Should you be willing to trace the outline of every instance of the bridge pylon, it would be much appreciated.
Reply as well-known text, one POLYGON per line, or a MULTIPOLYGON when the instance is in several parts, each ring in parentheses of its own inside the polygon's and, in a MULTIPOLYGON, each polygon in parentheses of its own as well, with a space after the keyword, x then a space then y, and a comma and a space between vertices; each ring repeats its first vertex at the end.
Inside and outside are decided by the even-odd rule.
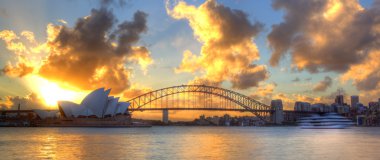
POLYGON ((169 122, 169 113, 168 109, 163 109, 162 112, 163 113, 162 116, 162 120, 164 124, 168 124, 169 122))
POLYGON ((274 111, 271 116, 272 120, 273 123, 276 124, 281 125, 284 120, 283 107, 282 100, 278 99, 279 100, 272 100, 271 102, 271 106, 274 111))

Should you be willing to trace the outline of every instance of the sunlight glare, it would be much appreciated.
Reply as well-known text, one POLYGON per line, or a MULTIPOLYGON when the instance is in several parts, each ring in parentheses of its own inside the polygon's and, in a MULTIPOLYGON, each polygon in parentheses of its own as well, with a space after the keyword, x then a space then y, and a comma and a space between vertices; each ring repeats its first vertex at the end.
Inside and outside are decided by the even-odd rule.
POLYGON ((81 100, 86 94, 85 92, 69 88, 63 87, 57 84, 58 83, 51 82, 41 77, 37 76, 31 76, 28 82, 33 84, 30 86, 34 86, 35 87, 31 89, 35 92, 43 99, 44 103, 50 107, 54 107, 57 106, 57 102, 62 100, 73 101, 73 102, 81 100))

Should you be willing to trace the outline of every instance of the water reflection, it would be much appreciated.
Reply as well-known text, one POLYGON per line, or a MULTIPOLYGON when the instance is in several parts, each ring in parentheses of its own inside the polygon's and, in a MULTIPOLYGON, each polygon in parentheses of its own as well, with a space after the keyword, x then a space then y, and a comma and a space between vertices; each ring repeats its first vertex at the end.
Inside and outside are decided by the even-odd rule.
POLYGON ((105 129, 99 128, 0 128, 0 151, 1 159, 376 159, 380 154, 377 149, 380 145, 380 128, 356 128, 341 130, 303 130, 292 127, 265 127, 259 128, 245 127, 154 127, 152 128, 109 128, 105 129))
POLYGON ((48 135, 43 136, 39 138, 39 140, 42 144, 40 145, 38 150, 40 151, 39 155, 41 156, 37 158, 48 159, 56 159, 57 141, 56 136, 52 134, 48 134, 48 135))
MULTIPOLYGON (((40 159, 81 159, 85 157, 86 153, 86 144, 87 144, 85 139, 86 135, 82 134, 69 134, 71 133, 65 134, 61 129, 57 128, 45 128, 38 131, 34 129, 30 132, 34 133, 30 137, 34 145, 26 145, 28 146, 27 150, 31 152, 37 152, 36 158, 40 159)), ((20 134, 18 138, 22 138, 20 134)))

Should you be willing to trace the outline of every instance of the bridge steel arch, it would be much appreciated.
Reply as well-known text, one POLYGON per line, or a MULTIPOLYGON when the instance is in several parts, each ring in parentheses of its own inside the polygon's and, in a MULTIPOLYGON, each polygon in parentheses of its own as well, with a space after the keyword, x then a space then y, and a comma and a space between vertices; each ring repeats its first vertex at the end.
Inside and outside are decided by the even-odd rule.
MULTIPOLYGON (((236 92, 218 87, 202 85, 181 85, 179 86, 174 86, 160 89, 156 90, 146 93, 134 98, 126 101, 130 103, 129 111, 133 112, 134 111, 155 110, 159 110, 170 109, 177 110, 180 108, 162 108, 148 109, 147 105, 157 100, 171 95, 189 92, 198 92, 212 95, 220 97, 228 100, 236 104, 241 107, 241 110, 235 109, 235 111, 245 111, 252 112, 256 116, 262 120, 266 122, 271 122, 270 116, 274 111, 271 107, 255 100, 252 98, 236 92)), ((227 110, 229 109, 217 108, 212 108, 208 110, 227 110)), ((190 110, 206 110, 203 108, 191 108, 190 110)))

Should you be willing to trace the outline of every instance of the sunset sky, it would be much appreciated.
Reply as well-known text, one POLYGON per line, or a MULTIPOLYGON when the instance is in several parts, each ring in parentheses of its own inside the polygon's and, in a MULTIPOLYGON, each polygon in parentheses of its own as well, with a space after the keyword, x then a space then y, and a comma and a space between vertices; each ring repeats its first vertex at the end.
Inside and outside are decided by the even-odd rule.
POLYGON ((380 98, 380 0, 213 0, 203 1, 199 0, 179 1, 151 0, 111 1, 70 0, 66 1, 56 0, 1 0, 0 5, 0 67, 2 71, 0 78, 0 102, 2 108, 15 106, 15 102, 27 103, 30 108, 46 106, 54 109, 57 100, 69 100, 78 101, 90 91, 101 87, 112 88, 112 94, 121 97, 126 100, 148 91, 181 84, 204 84, 218 86, 236 91, 252 97, 267 104, 273 99, 282 99, 288 109, 293 108, 294 101, 322 102, 331 103, 339 87, 348 95, 360 95, 360 99, 365 105, 380 98))

